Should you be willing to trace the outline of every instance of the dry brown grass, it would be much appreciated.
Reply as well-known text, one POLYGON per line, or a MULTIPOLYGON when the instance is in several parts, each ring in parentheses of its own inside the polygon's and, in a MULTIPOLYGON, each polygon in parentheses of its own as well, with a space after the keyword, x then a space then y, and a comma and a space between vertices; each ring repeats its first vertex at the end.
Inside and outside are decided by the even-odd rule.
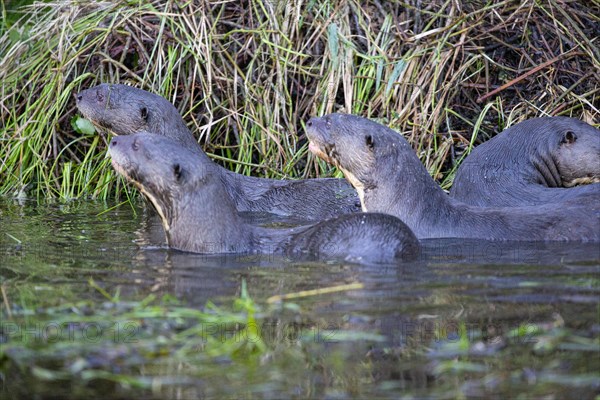
POLYGON ((14 193, 28 186, 40 195, 75 197, 86 195, 106 197, 119 190, 103 155, 106 141, 95 136, 80 136, 69 124, 75 112, 73 93, 101 82, 125 82, 162 95, 174 103, 208 152, 227 167, 241 173, 272 177, 309 177, 331 173, 329 167, 308 155, 303 125, 310 116, 339 111, 376 118, 402 132, 409 139, 430 172, 446 187, 450 186, 453 169, 469 147, 523 119, 546 115, 568 115, 597 124, 600 120, 600 53, 598 46, 600 8, 597 1, 506 1, 497 3, 444 1, 375 1, 333 0, 325 1, 275 0, 163 2, 140 5, 123 1, 84 3, 70 0, 32 6, 27 16, 0 39, 0 81, 2 144, 0 152, 1 193, 14 193))

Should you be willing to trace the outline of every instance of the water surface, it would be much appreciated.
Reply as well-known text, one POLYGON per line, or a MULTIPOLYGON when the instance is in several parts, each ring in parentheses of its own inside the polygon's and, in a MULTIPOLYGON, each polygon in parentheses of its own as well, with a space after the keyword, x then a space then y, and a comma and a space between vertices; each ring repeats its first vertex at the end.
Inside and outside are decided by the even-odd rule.
MULTIPOLYGON (((26 398, 47 393, 74 398, 94 396, 105 398, 196 398, 200 396, 265 398, 311 397, 328 398, 369 397, 569 397, 592 398, 600 393, 600 343, 599 298, 600 248, 598 244, 504 243, 457 240, 425 241, 422 255, 414 262, 391 265, 358 265, 335 262, 299 262, 272 255, 243 255, 209 256, 167 250, 158 217, 143 202, 118 206, 94 202, 51 203, 45 204, 0 200, 0 282, 2 286, 0 345, 0 393, 11 398, 26 398), (119 323, 121 337, 78 347, 63 338, 57 345, 54 319, 101 315, 99 311, 144 301, 151 295, 158 299, 171 299, 181 307, 202 310, 209 304, 228 309, 242 293, 243 282, 258 308, 255 317, 264 350, 240 356, 211 353, 210 341, 184 356, 165 345, 172 336, 186 331, 181 321, 166 317, 159 327, 139 318, 119 323), (348 285, 355 288, 322 294, 309 293, 283 302, 266 303, 273 296, 348 285)), ((229 339, 236 333, 235 327, 210 325, 204 333, 229 339)), ((285 221, 260 219, 254 222, 286 225, 285 221)))

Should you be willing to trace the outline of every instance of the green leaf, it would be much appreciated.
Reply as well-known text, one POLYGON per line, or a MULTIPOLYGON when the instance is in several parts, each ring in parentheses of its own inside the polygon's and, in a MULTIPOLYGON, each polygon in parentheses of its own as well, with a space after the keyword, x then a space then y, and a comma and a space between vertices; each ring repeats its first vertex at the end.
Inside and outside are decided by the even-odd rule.
POLYGON ((408 64, 407 63, 407 62, 401 59, 396 64, 388 81, 385 93, 388 97, 394 85, 402 73, 406 68, 408 64))
POLYGON ((339 51, 339 47, 338 30, 336 23, 331 23, 328 27, 327 32, 328 30, 328 44, 331 57, 334 68, 338 65, 339 61, 338 55, 339 51))
POLYGON ((71 125, 75 131, 81 134, 86 135, 92 135, 97 131, 91 121, 82 117, 75 115, 71 120, 71 125))

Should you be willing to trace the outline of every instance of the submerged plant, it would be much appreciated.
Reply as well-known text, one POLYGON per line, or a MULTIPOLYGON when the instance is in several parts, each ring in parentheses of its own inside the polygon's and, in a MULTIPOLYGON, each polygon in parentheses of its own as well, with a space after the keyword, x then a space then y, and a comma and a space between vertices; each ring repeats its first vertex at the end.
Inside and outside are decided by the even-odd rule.
MULTIPOLYGON (((89 381, 99 378, 130 386, 150 388, 152 380, 139 375, 139 365, 143 359, 147 369, 154 368, 177 361, 187 363, 191 371, 198 370, 201 364, 217 358, 243 357, 247 362, 251 357, 263 355, 267 349, 260 336, 254 332, 257 322, 255 318, 256 305, 245 292, 236 302, 234 311, 208 303, 204 310, 187 307, 173 297, 167 295, 158 300, 153 294, 138 302, 120 300, 118 293, 110 295, 91 279, 89 284, 107 299, 104 303, 85 301, 64 304, 58 307, 37 310, 35 317, 26 315, 32 313, 27 309, 21 310, 0 326, 0 371, 6 372, 9 365, 21 368, 25 374, 30 374, 44 381, 55 381, 77 378, 89 381)), ((211 368, 207 368, 207 373, 211 373, 211 368)))

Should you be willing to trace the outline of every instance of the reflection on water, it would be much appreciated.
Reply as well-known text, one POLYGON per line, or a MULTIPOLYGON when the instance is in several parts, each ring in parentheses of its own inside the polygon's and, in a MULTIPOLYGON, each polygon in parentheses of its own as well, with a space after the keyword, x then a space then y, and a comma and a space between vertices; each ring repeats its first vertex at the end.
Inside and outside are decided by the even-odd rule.
MULTIPOLYGON (((205 395, 246 395, 254 393, 261 397, 345 397, 353 395, 395 397, 402 395, 446 397, 523 394, 591 397, 600 390, 599 303, 600 248, 598 244, 556 243, 483 242, 474 240, 426 240, 418 261, 396 265, 362 265, 289 261, 277 255, 198 255, 166 249, 159 219, 143 203, 110 208, 101 203, 79 202, 64 204, 19 204, 5 200, 0 203, 0 283, 5 287, 1 318, 8 317, 7 303, 13 312, 33 306, 53 307, 80 299, 103 299, 99 292, 90 288, 90 278, 111 294, 118 292, 122 299, 142 300, 150 293, 175 296, 189 306, 201 308, 208 300, 227 305, 240 294, 242 280, 246 282, 250 296, 261 305, 271 296, 360 282, 362 289, 296 299, 300 312, 282 312, 277 318, 261 321, 262 337, 273 350, 258 368, 229 362, 218 367, 219 372, 199 380, 183 369, 146 370, 145 374, 170 376, 170 383, 158 393, 184 398, 205 395), (495 361, 499 353, 508 354, 510 363, 495 361), (359 341, 349 337, 351 332, 364 334, 359 341), (567 341, 556 350, 551 342, 567 341), (305 363, 289 361, 301 356, 305 363), (551 333, 540 337, 540 328, 551 333)), ((247 220, 263 225, 288 226, 302 221, 273 220, 263 215, 246 215, 247 220)), ((25 394, 18 379, 8 382, 6 373, 0 375, 4 392, 25 394)), ((122 397, 129 397, 131 388, 119 388, 122 397)))

